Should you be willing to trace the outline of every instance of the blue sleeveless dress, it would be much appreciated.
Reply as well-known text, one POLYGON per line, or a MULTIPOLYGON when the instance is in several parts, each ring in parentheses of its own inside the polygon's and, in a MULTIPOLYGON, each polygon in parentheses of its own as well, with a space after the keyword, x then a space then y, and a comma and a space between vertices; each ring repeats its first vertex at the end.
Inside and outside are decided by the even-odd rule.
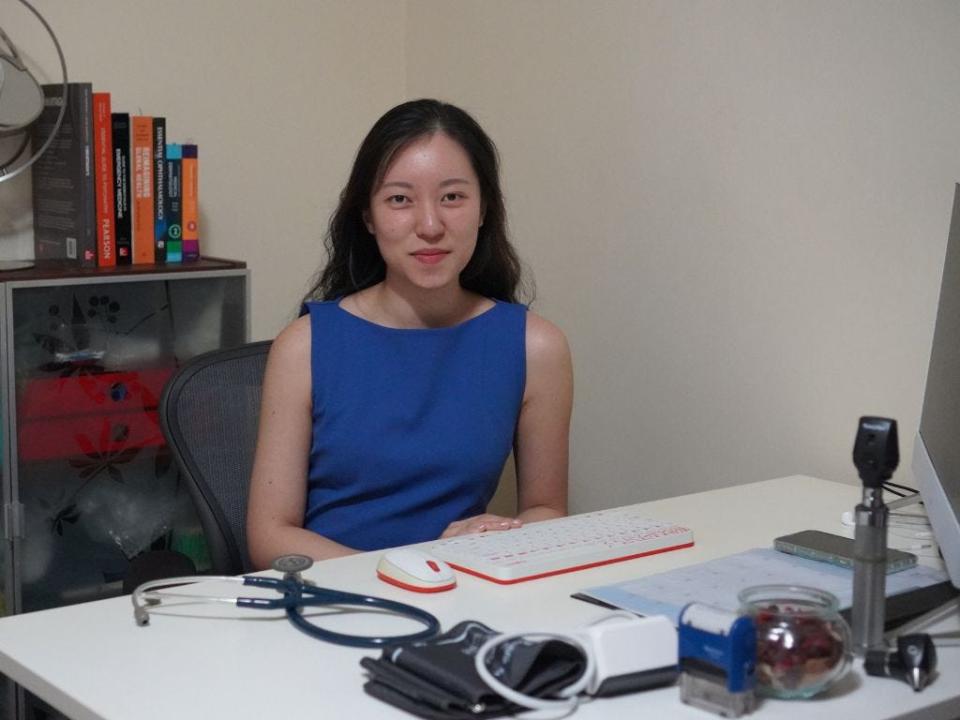
POLYGON ((450 522, 484 512, 512 446, 525 385, 525 348, 526 306, 497 301, 490 310, 455 327, 434 329, 392 329, 372 323, 343 310, 337 301, 307 303, 311 326, 313 431, 309 463, 305 527, 333 540, 364 551, 436 539, 450 522))

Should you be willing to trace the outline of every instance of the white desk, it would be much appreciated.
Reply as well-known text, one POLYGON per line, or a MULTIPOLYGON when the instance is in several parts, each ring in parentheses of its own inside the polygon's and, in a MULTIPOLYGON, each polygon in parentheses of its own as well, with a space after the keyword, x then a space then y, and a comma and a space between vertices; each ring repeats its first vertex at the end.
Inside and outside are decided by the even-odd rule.
MULTIPOLYGON (((261 718, 284 716, 346 717, 352 720, 413 717, 365 695, 360 657, 379 652, 345 648, 320 642, 296 630, 280 614, 206 606, 193 617, 153 615, 149 627, 134 626, 129 598, 125 597, 0 619, 0 670, 75 720, 208 720, 212 718, 261 718)), ((322 585, 414 602, 436 614, 446 629, 462 619, 478 619, 499 630, 569 629, 599 617, 605 610, 568 597, 581 588, 650 574, 760 546, 768 546, 776 535, 808 528, 839 532, 839 515, 856 504, 859 488, 805 477, 792 477, 646 503, 651 515, 689 525, 695 532, 696 547, 541 580, 504 587, 460 574, 457 590, 432 596, 418 596, 387 585, 375 579, 376 552, 320 563, 305 574, 322 585)), ((940 678, 923 692, 915 693, 903 682, 864 676, 857 661, 848 677, 827 695, 811 701, 763 701, 754 718, 903 718, 944 719, 960 717, 960 646, 939 649, 940 678)), ((712 715, 680 703, 676 686, 643 693, 583 703, 575 718, 647 717, 704 720, 712 715)), ((386 631, 384 618, 352 617, 350 632, 386 631)), ((236 586, 220 588, 235 593, 236 586)))

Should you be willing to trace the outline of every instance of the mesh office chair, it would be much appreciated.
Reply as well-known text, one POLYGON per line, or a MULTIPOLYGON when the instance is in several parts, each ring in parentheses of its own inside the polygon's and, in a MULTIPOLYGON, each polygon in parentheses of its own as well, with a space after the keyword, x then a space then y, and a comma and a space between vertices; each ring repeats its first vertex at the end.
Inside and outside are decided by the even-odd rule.
POLYGON ((159 409, 162 429, 195 505, 209 548, 213 573, 238 575, 253 569, 247 553, 245 519, 258 422, 263 374, 271 340, 201 354, 185 363, 168 382, 161 397, 159 409))

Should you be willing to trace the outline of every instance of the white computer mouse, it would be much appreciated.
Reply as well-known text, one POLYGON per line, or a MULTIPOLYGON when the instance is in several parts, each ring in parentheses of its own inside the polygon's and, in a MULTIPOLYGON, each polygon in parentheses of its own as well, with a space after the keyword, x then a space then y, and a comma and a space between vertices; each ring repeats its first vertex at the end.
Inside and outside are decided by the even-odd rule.
POLYGON ((397 548, 386 552, 381 556, 377 569, 377 574, 380 579, 393 585, 416 592, 439 592, 453 589, 456 585, 456 578, 450 566, 423 551, 410 548, 397 548))

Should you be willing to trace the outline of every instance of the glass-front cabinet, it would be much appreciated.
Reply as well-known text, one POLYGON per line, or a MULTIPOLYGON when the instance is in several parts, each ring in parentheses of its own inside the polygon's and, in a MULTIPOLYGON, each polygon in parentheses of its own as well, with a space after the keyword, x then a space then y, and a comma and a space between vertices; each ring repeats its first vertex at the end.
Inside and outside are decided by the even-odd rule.
POLYGON ((185 360, 202 353, 248 341, 247 271, 242 263, 207 259, 178 268, 152 265, 150 272, 131 267, 127 272, 31 270, 0 274, 0 377, 2 384, 2 457, 3 511, 0 521, 5 541, 0 558, 3 580, 0 614, 26 612, 122 594, 130 570, 151 552, 176 550, 191 559, 199 572, 205 568, 206 554, 200 527, 161 432, 158 405, 165 382, 185 360))

